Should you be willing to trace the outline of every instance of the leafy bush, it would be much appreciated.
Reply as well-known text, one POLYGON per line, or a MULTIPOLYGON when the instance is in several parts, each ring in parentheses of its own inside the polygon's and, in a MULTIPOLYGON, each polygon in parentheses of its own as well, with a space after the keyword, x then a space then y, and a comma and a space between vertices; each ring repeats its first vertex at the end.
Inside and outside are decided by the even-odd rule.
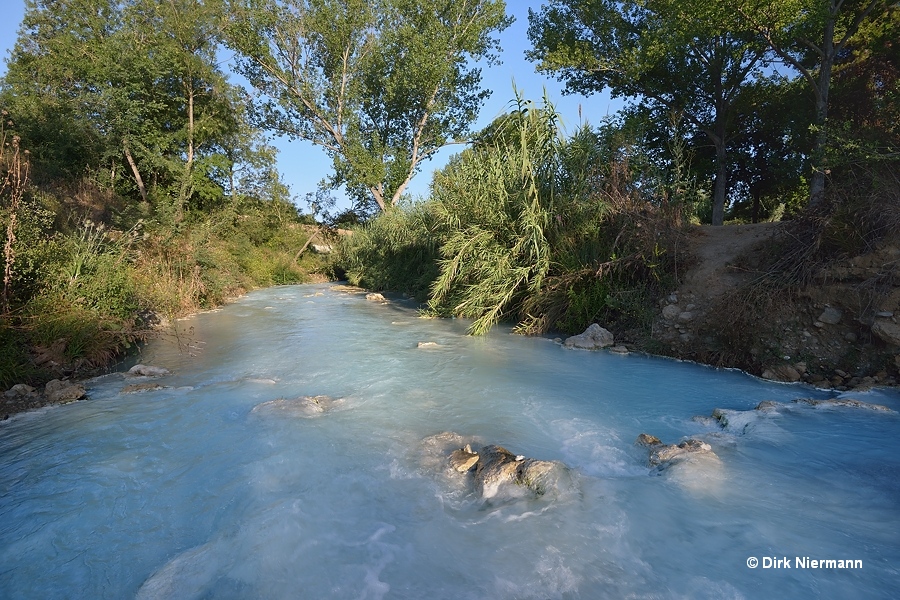
POLYGON ((426 300, 430 288, 438 272, 437 263, 440 244, 443 238, 433 203, 419 204, 405 204, 389 209, 363 225, 356 228, 351 236, 344 237, 341 241, 335 263, 344 273, 351 284, 379 290, 388 289, 407 293, 421 301, 426 300))

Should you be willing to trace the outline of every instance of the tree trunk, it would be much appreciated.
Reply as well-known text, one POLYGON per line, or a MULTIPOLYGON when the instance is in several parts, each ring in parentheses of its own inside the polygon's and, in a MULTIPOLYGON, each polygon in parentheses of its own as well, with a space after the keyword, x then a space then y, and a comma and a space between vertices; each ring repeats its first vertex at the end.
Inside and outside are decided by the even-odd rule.
POLYGON ((176 215, 175 219, 178 223, 183 220, 184 206, 192 193, 192 167, 194 156, 194 93, 193 82, 191 81, 186 84, 188 129, 187 132, 187 158, 176 210, 176 215))
POLYGON ((145 204, 149 203, 147 191, 137 165, 128 147, 127 142, 123 142, 123 147, 124 153, 131 169, 143 202, 145 204))
POLYGON ((822 205, 826 199, 824 194, 826 174, 825 156, 827 148, 827 125, 828 103, 831 75, 836 53, 834 42, 835 18, 831 18, 826 22, 823 39, 822 50, 822 61, 816 88, 816 121, 817 131, 812 156, 812 165, 813 171, 810 186, 810 198, 809 205, 814 208, 822 205))
POLYGON ((728 184, 727 161, 727 150, 725 145, 724 132, 720 135, 712 136, 716 151, 716 158, 717 168, 714 186, 712 214, 712 226, 720 226, 724 225, 724 212, 726 196, 728 184))

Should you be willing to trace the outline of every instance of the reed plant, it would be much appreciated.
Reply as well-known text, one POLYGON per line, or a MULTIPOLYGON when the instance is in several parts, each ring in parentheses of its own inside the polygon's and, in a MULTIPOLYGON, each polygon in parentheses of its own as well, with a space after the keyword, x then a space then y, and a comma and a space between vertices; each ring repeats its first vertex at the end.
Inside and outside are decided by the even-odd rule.
POLYGON ((390 208, 366 223, 355 228, 352 235, 342 239, 333 262, 334 268, 352 284, 378 290, 391 290, 405 293, 423 302, 427 299, 431 285, 438 273, 439 250, 445 236, 436 212, 434 202, 412 203, 406 202, 390 208))
POLYGON ((465 151, 435 178, 431 196, 446 236, 441 248, 440 273, 433 285, 429 308, 435 314, 471 318, 470 334, 483 334, 501 320, 512 320, 520 333, 541 333, 554 329, 573 332, 597 320, 626 316, 648 329, 650 297, 670 283, 667 232, 677 230, 677 219, 641 199, 630 178, 627 166, 613 160, 597 132, 584 126, 568 138, 563 135, 558 114, 548 101, 540 106, 517 98, 514 110, 497 120, 472 149, 465 151))

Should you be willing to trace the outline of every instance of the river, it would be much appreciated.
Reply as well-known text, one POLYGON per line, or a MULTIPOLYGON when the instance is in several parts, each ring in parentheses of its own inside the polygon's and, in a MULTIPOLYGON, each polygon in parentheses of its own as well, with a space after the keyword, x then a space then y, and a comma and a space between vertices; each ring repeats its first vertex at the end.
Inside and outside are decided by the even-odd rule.
POLYGON ((0 425, 0 598, 345 598, 349 599, 764 598, 897 598, 900 592, 900 396, 895 390, 844 394, 764 381, 745 374, 654 357, 571 350, 547 338, 515 336, 502 327, 480 338, 466 336, 463 321, 423 319, 404 302, 377 303, 327 284, 279 287, 251 293, 233 304, 177 322, 177 332, 147 343, 139 360, 173 372, 155 381, 162 389, 124 395, 123 386, 144 381, 113 373, 88 382, 89 400, 18 415, 0 425), (422 441, 440 432, 455 432, 530 457, 564 462, 571 471, 571 483, 545 496, 484 500, 465 479, 449 477, 422 441), (648 465, 648 451, 633 442, 644 431, 670 444, 692 436, 706 441, 716 455, 659 470, 648 465), (318 395, 338 400, 325 413, 301 415, 253 408, 274 399, 318 395), (829 399, 837 397, 884 405, 894 412, 800 403, 795 398, 829 399), (706 418, 717 408, 735 410, 726 429, 706 418), (859 561, 820 569, 813 560, 859 561), (753 411, 763 399, 780 403, 771 411, 753 411))

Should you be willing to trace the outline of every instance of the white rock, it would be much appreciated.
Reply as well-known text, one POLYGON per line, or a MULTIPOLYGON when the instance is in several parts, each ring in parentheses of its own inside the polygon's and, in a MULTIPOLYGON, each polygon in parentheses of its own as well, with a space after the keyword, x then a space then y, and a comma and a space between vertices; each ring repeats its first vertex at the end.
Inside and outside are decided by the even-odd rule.
POLYGON ((612 333, 595 323, 589 326, 582 334, 572 336, 566 339, 564 343, 566 347, 586 349, 596 349, 608 347, 614 344, 614 337, 612 333))
POLYGON ((170 374, 170 371, 164 368, 141 364, 136 364, 127 372, 131 375, 137 376, 156 377, 165 376, 170 374))

